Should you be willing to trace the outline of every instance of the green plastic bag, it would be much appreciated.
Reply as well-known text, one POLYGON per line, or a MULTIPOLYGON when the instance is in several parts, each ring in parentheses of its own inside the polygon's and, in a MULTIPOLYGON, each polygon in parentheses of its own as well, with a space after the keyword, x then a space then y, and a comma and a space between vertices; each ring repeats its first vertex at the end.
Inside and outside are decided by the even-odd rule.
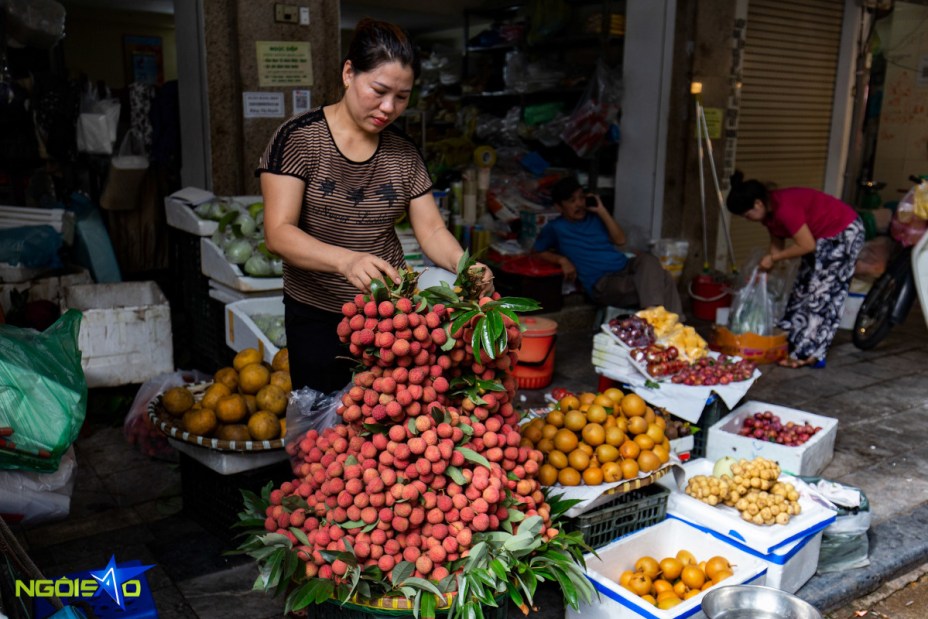
POLYGON ((87 387, 78 346, 78 336, 82 315, 80 311, 71 309, 43 332, 0 324, 0 469, 19 469, 46 472, 57 471, 62 455, 77 437, 86 415, 87 387))

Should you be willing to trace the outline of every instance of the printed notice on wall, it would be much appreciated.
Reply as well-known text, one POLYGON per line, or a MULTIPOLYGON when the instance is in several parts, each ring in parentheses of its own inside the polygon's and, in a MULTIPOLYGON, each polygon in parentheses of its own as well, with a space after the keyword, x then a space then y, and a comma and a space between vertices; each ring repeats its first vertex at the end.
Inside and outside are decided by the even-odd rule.
POLYGON ((258 77, 260 87, 285 87, 308 86, 313 85, 313 78, 310 46, 309 42, 285 41, 256 41, 258 77))
POLYGON ((310 90, 301 89, 297 89, 292 91, 293 107, 293 115, 301 114, 309 110, 311 105, 311 94, 310 90))
POLYGON ((283 118, 285 115, 285 102, 284 93, 280 92, 243 92, 243 114, 244 118, 283 118))

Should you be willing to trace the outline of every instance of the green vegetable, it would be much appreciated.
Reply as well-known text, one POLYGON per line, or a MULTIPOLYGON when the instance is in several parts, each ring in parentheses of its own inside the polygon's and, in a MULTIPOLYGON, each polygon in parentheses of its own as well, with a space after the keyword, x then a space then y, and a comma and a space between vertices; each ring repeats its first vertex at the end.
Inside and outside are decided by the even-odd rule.
POLYGON ((253 252, 251 244, 247 239, 237 239, 230 242, 225 248, 225 255, 228 261, 239 265, 246 263, 251 256, 253 252))
POLYGON ((245 273, 251 276, 263 277, 272 275, 271 266, 267 258, 262 253, 253 253, 247 260, 245 263, 244 268, 245 273))

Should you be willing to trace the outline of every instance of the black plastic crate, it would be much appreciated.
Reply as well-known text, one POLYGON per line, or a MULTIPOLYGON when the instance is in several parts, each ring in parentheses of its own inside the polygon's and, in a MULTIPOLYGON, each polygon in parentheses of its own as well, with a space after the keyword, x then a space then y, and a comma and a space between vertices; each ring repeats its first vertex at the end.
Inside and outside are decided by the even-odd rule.
POLYGON ((730 412, 727 406, 721 398, 712 393, 706 404, 696 425, 699 429, 694 435, 694 447, 691 453, 691 458, 697 458, 704 457, 706 454, 708 435, 710 427, 714 425, 730 412))
POLYGON ((180 453, 180 465, 182 488, 183 511, 205 529, 225 542, 232 542, 240 531, 231 527, 239 520, 238 515, 243 510, 243 500, 240 490, 248 490, 260 495, 261 489, 269 482, 273 482, 276 487, 284 482, 294 478, 289 460, 230 475, 223 475, 202 464, 188 455, 180 453))
POLYGON ((569 520, 567 530, 580 530, 587 544, 593 548, 600 548, 620 537, 637 531, 662 521, 666 515, 667 501, 670 490, 658 484, 652 483, 640 489, 616 495, 616 499, 591 511, 569 520))

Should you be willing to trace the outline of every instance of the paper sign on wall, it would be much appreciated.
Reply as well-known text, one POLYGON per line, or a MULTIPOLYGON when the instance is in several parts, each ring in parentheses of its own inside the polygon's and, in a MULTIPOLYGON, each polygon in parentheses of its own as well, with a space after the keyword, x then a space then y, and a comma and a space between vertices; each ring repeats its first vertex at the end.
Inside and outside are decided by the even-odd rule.
POLYGON ((244 118, 283 118, 285 114, 284 92, 243 92, 243 114, 244 118))
POLYGON ((309 86, 313 85, 313 78, 310 46, 309 42, 285 41, 256 41, 257 63, 259 82, 260 87, 282 87, 309 86))
POLYGON ((295 115, 303 113, 309 110, 311 105, 311 94, 310 90, 301 89, 297 89, 292 91, 293 109, 292 115, 295 115))

